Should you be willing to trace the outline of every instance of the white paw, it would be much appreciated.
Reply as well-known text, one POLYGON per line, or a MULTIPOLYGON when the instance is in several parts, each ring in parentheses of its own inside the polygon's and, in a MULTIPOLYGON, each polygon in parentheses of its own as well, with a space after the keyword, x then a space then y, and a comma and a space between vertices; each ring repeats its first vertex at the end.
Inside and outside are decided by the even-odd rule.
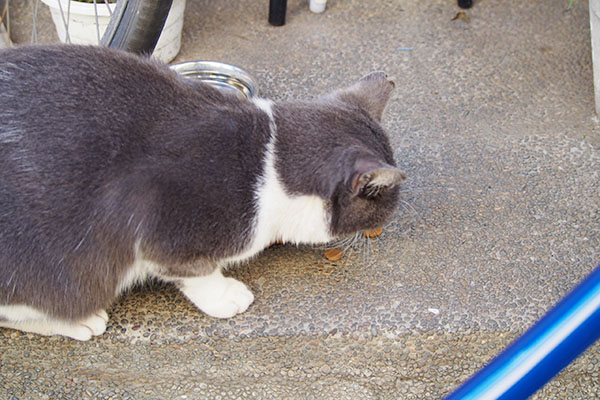
POLYGON ((87 341, 91 339, 93 335, 91 329, 83 325, 77 324, 71 324, 73 325, 66 326, 62 329, 58 330, 55 334, 65 336, 76 340, 83 341, 87 341))
POLYGON ((105 332, 108 319, 107 313, 103 310, 99 310, 90 317, 74 322, 58 320, 40 313, 37 319, 21 321, 0 321, 0 326, 43 335, 47 336, 60 335, 82 341, 86 341, 105 332))
POLYGON ((100 335, 106 331, 106 326, 108 319, 108 314, 104 310, 100 310, 91 316, 83 320, 79 321, 79 324, 89 329, 94 337, 100 335))
POLYGON ((213 317, 220 318, 227 318, 232 317, 247 310, 247 309, 254 300, 254 296, 243 283, 232 278, 224 277, 218 269, 212 274, 205 277, 193 278, 188 278, 183 280, 182 291, 200 310, 213 317))
POLYGON ((254 296, 243 283, 231 278, 225 278, 227 282, 223 292, 220 297, 211 300, 200 309, 210 316, 218 318, 227 318, 232 317, 247 310, 247 309, 254 300, 254 296))
POLYGON ((90 339, 94 336, 102 335, 106 330, 106 325, 109 318, 105 310, 100 310, 86 318, 71 324, 65 324, 62 332, 60 330, 56 333, 81 341, 86 341, 90 339))

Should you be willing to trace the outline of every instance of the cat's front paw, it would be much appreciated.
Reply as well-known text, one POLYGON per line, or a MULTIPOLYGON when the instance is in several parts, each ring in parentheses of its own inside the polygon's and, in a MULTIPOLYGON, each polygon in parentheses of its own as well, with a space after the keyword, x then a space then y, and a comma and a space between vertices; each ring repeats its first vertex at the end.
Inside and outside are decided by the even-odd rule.
POLYGON ((106 330, 108 319, 108 315, 105 310, 100 310, 95 313, 88 318, 79 323, 84 326, 90 330, 93 336, 97 336, 103 334, 106 330))
POLYGON ((200 310, 213 317, 220 318, 229 318, 246 311, 255 298, 252 293, 246 286, 246 285, 232 278, 225 278, 226 282, 221 295, 210 300, 201 306, 199 305, 200 310))
POLYGON ((184 279, 181 289, 184 294, 202 311, 210 316, 218 318, 229 318, 246 311, 254 299, 252 292, 241 282, 229 277, 224 277, 218 269, 212 274, 205 277, 191 278, 184 279))
POLYGON ((99 311, 84 319, 70 325, 65 326, 65 331, 59 334, 70 337, 77 340, 86 341, 90 339, 94 336, 98 336, 104 333, 106 330, 108 319, 108 315, 105 310, 99 310, 99 311))

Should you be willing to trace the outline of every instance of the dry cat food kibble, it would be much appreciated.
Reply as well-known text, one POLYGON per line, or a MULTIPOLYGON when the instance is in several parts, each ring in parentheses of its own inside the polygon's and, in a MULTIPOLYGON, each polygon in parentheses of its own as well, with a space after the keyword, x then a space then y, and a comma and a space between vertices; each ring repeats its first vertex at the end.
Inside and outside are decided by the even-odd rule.
POLYGON ((374 229, 364 231, 364 236, 368 238, 373 238, 377 237, 381 235, 383 231, 383 227, 379 227, 374 229))
MULTIPOLYGON (((326 250, 324 254, 327 259, 331 261, 337 261, 341 259, 343 255, 343 253, 340 249, 336 248, 332 248, 327 250, 326 250)), ((383 231, 383 227, 378 227, 378 228, 367 230, 363 232, 365 238, 375 238, 381 235, 383 231)))
POLYGON ((333 248, 326 251, 325 252, 325 256, 328 260, 332 261, 336 261, 342 258, 343 254, 344 253, 340 250, 336 248, 333 248))

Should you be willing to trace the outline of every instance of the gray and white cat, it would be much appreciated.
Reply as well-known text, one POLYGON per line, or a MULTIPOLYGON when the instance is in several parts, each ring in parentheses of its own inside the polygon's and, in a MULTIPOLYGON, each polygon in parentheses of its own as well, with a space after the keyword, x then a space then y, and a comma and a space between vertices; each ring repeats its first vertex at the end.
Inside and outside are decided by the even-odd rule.
POLYGON ((225 319, 247 310, 254 297, 244 284, 221 274, 224 267, 251 258, 273 242, 324 243, 335 238, 382 225, 396 207, 399 184, 406 176, 396 168, 389 142, 379 122, 394 85, 381 73, 370 74, 351 86, 310 102, 274 102, 264 99, 247 100, 177 76, 163 64, 123 52, 96 47, 66 46, 39 46, 0 51, 0 326, 46 335, 62 335, 83 341, 105 332, 108 315, 105 311, 118 296, 135 284, 151 277, 175 283, 187 298, 208 315, 225 319))

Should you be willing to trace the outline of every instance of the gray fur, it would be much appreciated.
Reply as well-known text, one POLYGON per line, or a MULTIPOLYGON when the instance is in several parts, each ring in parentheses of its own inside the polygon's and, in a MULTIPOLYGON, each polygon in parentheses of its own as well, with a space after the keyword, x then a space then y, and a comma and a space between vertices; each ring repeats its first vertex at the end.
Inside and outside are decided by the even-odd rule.
MULTIPOLYGON (((211 272, 220 260, 238 254, 251 240, 256 207, 255 190, 262 172, 265 150, 270 137, 269 117, 250 102, 221 92, 209 86, 185 81, 160 63, 117 51, 93 47, 69 46, 11 48, 0 53, 0 293, 0 304, 26 304, 57 318, 78 319, 111 305, 118 287, 134 260, 136 242, 145 258, 166 267, 162 274, 174 277, 196 276, 211 272)), ((275 104, 274 113, 277 137, 275 144, 276 168, 289 194, 314 194, 326 199, 331 215, 331 233, 338 236, 381 225, 391 214, 398 196, 397 183, 404 177, 396 170, 389 142, 378 122, 393 85, 381 74, 374 74, 343 90, 312 103, 296 102, 275 104), (375 192, 366 188, 378 174, 394 174, 389 186, 375 192)))

